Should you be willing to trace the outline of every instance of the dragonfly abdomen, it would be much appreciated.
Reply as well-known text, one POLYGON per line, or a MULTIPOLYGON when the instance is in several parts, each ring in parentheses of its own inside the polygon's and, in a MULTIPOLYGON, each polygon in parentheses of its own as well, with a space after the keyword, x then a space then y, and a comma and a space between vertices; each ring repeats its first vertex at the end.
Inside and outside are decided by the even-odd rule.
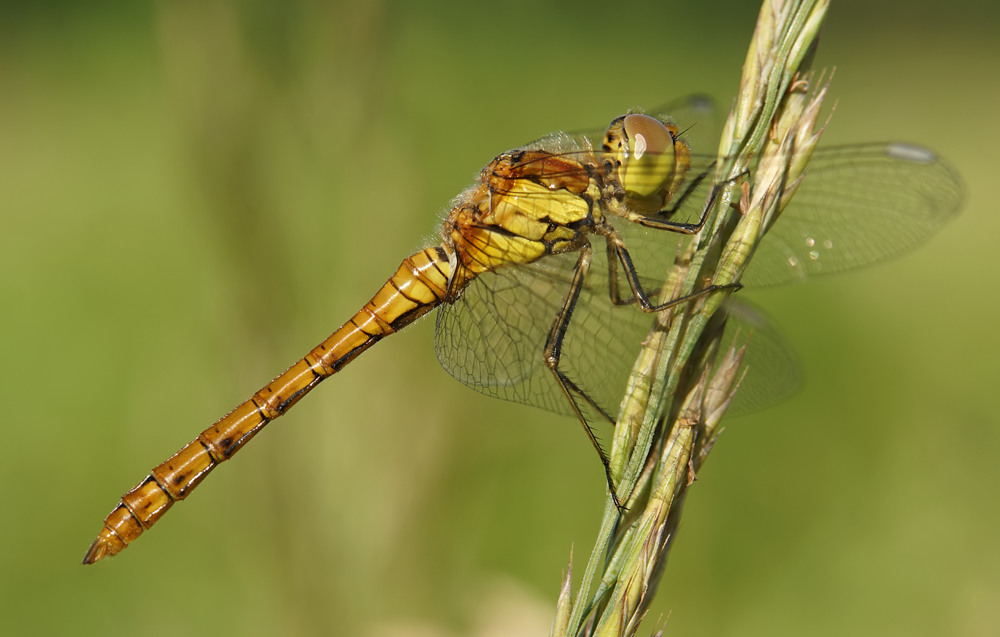
POLYGON ((442 247, 432 247, 405 258, 397 270, 368 303, 346 323, 304 357, 157 467, 139 484, 123 496, 120 502, 105 520, 104 526, 84 558, 85 565, 119 552, 162 517, 174 502, 184 499, 217 465, 229 459, 268 423, 282 415, 322 380, 338 371, 381 339, 401 329, 436 307, 448 298, 450 265, 447 251, 442 247))

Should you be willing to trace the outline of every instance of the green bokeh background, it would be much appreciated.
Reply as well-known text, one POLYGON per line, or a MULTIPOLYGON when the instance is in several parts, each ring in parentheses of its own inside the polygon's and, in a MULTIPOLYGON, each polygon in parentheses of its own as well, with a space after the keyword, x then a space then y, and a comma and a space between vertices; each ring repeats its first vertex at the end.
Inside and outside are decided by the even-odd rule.
MULTIPOLYGON (((545 635, 572 546, 578 575, 598 525, 605 481, 588 442, 571 419, 484 398, 452 380, 434 361, 432 320, 425 320, 367 354, 276 424, 122 556, 86 569, 78 563, 117 497, 159 462, 339 326, 410 253, 434 238, 441 210, 494 154, 559 128, 598 127, 626 109, 705 90, 727 105, 735 92, 757 8, 753 2, 350 3, 189 0, 149 4, 38 2, 0 8, 0 384, 4 406, 0 486, 0 630, 1 634, 545 635)), ((994 635, 1000 628, 1000 517, 998 481, 996 205, 1000 45, 996 5, 986 1, 912 2, 903 9, 852 0, 833 2, 816 65, 836 66, 829 143, 900 139, 927 144, 949 158, 966 180, 968 199, 962 215, 920 249, 885 265, 800 286, 748 293, 774 316, 805 362, 806 387, 782 406, 732 422, 691 491, 682 528, 644 634, 665 618, 674 635, 994 635)))

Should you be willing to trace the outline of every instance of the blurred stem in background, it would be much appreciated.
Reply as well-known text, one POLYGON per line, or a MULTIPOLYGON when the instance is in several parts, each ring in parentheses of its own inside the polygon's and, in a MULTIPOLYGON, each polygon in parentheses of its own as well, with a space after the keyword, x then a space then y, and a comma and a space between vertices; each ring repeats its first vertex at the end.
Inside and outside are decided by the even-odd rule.
MULTIPOLYGON (((717 292, 661 313, 637 360, 614 435, 610 464, 627 511, 620 515, 611 497, 607 499, 600 530, 578 591, 571 594, 571 569, 565 577, 552 630, 552 635, 634 635, 655 593, 678 524, 686 491, 706 457, 718 433, 718 424, 741 381, 743 348, 735 344, 726 352, 719 351, 725 320, 725 292, 717 292)), ((791 197, 820 136, 815 127, 826 87, 811 92, 808 66, 827 7, 827 0, 764 0, 745 64, 739 93, 720 142, 715 180, 722 185, 706 228, 678 259, 664 286, 664 300, 690 294, 713 284, 722 286, 737 283, 755 247, 791 197)))

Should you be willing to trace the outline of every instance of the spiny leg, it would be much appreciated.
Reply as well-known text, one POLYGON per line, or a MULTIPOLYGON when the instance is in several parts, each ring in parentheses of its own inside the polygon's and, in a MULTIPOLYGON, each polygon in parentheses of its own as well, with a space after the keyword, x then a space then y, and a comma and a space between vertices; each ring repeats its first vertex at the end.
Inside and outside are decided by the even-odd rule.
MULTIPOLYGON (((569 290, 547 338, 544 353, 545 364, 552 372, 598 454, 604 467, 609 490, 615 505, 620 511, 624 509, 616 491, 609 461, 576 400, 580 399, 613 424, 615 420, 560 370, 561 348, 591 262, 593 248, 588 241, 581 248, 569 290)), ((630 255, 618 233, 608 226, 608 231, 600 233, 605 236, 608 252, 610 293, 612 302, 621 305, 637 302, 645 312, 657 312, 718 290, 739 290, 742 284, 712 285, 693 293, 658 304, 653 304, 641 284, 630 255), (618 289, 616 262, 623 266, 633 296, 632 300, 623 300, 618 289)), ((673 222, 645 217, 626 210, 621 216, 647 227, 695 235, 703 227, 722 187, 727 182, 714 185, 698 222, 694 224, 673 222)), ((706 176, 707 172, 698 176, 684 191, 670 210, 660 211, 659 215, 669 218, 697 188, 706 176)))
MULTIPOLYGON (((737 290, 741 288, 740 283, 721 286, 710 286, 704 289, 658 306, 652 305, 640 283, 631 258, 620 235, 612 229, 602 233, 606 239, 609 281, 609 295, 613 304, 617 306, 629 305, 638 302, 644 311, 650 312, 665 309, 704 294, 721 289, 737 290), (624 298, 619 288, 618 262, 626 269, 626 278, 633 293, 631 298, 624 298)), ((658 230, 665 230, 689 235, 697 233, 703 228, 723 186, 749 174, 749 170, 744 170, 735 177, 714 185, 697 223, 680 223, 666 220, 675 213, 706 177, 709 172, 704 172, 692 181, 670 209, 661 211, 656 215, 664 219, 651 218, 629 211, 615 211, 620 215, 642 226, 658 230)))
POLYGON ((605 243, 607 260, 608 276, 608 289, 610 299, 613 305, 618 306, 632 305, 636 302, 636 298, 634 294, 627 299, 622 296, 619 284, 618 271, 618 267, 619 259, 616 251, 611 241, 606 240, 605 243))
POLYGON ((609 490, 616 508, 621 512, 624 508, 617 495, 609 461, 576 400, 581 399, 613 424, 615 420, 560 370, 561 348, 591 262, 592 248, 588 241, 581 249, 570 286, 561 308, 551 327, 544 350, 544 362, 551 371, 582 425, 586 434, 597 452, 604 468, 609 490))
POLYGON ((713 184, 706 202, 702 209, 699 220, 694 223, 677 222, 668 220, 678 211, 709 175, 709 171, 703 172, 691 181, 670 208, 664 209, 652 215, 646 215, 635 212, 621 205, 614 210, 615 214, 641 226, 659 230, 666 230, 689 235, 698 233, 703 228, 722 189, 732 184, 737 180, 748 175, 750 170, 744 170, 735 176, 720 182, 713 184))
POLYGON ((741 283, 721 284, 712 284, 686 295, 670 299, 660 304, 654 304, 643 287, 636 270, 631 257, 620 235, 612 229, 602 233, 606 240, 608 253, 609 283, 609 292, 612 302, 616 305, 624 305, 637 303, 644 312, 651 313, 664 310, 716 291, 726 290, 737 291, 743 287, 741 283), (618 273, 616 263, 620 263, 624 270, 626 279, 633 296, 629 299, 622 299, 618 288, 617 279, 618 273))

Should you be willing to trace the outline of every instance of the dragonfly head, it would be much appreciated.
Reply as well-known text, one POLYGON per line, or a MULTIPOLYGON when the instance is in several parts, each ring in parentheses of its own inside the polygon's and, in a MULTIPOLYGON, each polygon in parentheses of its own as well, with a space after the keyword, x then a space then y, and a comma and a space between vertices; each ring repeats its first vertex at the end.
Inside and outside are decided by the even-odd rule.
POLYGON ((679 140, 677 126, 665 124, 657 118, 642 114, 630 114, 616 118, 607 129, 602 150, 606 153, 606 165, 610 162, 609 176, 622 187, 627 205, 642 213, 652 214, 663 210, 677 186, 683 179, 685 170, 688 164, 689 150, 687 144, 679 140))

